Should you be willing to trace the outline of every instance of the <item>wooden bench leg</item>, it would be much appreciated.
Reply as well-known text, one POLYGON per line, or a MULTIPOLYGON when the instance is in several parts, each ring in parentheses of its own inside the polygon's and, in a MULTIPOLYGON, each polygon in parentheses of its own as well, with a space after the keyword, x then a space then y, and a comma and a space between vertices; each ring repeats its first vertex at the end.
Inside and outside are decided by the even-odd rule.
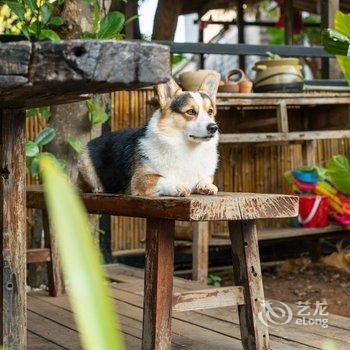
POLYGON ((195 222, 193 225, 193 233, 192 256, 192 279, 205 283, 207 283, 208 271, 208 263, 209 229, 209 222, 195 222))
POLYGON ((146 246, 145 279, 144 298, 143 337, 142 350, 166 350, 171 348, 171 320, 172 304, 173 282, 173 272, 175 220, 162 219, 147 219, 146 246))
POLYGON ((59 254, 55 240, 54 234, 52 234, 48 216, 46 211, 44 210, 42 211, 43 219, 44 238, 45 244, 45 248, 50 248, 50 261, 47 262, 48 283, 49 291, 49 295, 55 297, 59 296, 65 293, 65 289, 63 276, 61 267, 59 254))
POLYGON ((229 221, 229 228, 232 250, 234 274, 234 280, 236 285, 243 286, 244 290, 244 294, 245 304, 238 306, 242 343, 245 350, 264 350, 269 349, 269 338, 267 326, 259 320, 258 313, 264 318, 264 296, 261 272, 257 233, 254 220, 248 221, 229 221))

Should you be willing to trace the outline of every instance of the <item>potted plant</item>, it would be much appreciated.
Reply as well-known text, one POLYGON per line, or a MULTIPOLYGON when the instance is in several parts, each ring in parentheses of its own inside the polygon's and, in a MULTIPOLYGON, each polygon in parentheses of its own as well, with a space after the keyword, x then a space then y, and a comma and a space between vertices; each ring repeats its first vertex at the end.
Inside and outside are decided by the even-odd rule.
POLYGON ((268 59, 256 62, 253 68, 256 72, 256 77, 254 83, 254 92, 282 92, 299 91, 303 89, 304 84, 304 80, 302 71, 302 67, 298 58, 284 58, 267 51, 268 59))
POLYGON ((335 30, 329 29, 324 30, 322 37, 324 48, 327 52, 336 55, 337 60, 343 72, 348 83, 350 84, 350 29, 349 25, 350 21, 350 14, 345 14, 338 10, 335 17, 335 30))
POLYGON ((57 8, 61 3, 61 1, 38 0, 16 1, 0 0, 0 42, 10 42, 24 40, 36 41, 39 40, 59 40, 60 38, 55 29, 65 22, 62 17, 55 15, 58 11, 57 8))

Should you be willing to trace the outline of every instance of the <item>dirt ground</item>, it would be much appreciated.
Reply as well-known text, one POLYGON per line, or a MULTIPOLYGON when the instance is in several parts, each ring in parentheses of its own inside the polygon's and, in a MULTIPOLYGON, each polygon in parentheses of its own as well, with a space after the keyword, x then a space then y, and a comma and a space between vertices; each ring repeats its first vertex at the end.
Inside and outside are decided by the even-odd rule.
MULTIPOLYGON (((350 273, 326 265, 322 263, 314 263, 298 266, 291 265, 287 262, 281 266, 267 267, 263 267, 263 279, 266 299, 274 299, 294 304, 299 301, 306 302, 313 304, 317 301, 322 302, 327 302, 328 306, 328 312, 343 316, 350 317, 350 273)), ((215 273, 222 278, 221 285, 232 285, 232 274, 226 271, 221 273, 215 273)))

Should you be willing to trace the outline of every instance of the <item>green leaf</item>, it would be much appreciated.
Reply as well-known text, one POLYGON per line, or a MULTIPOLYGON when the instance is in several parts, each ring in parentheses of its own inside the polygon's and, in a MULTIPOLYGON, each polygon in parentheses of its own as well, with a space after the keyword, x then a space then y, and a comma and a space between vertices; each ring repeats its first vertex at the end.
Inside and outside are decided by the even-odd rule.
POLYGON ((64 22, 63 18, 59 16, 54 16, 53 18, 52 16, 49 22, 51 25, 58 26, 62 25, 64 22))
POLYGON ((40 173, 40 165, 38 157, 36 157, 32 159, 30 163, 30 173, 33 178, 38 178, 40 173))
POLYGON ((100 23, 100 29, 98 33, 97 34, 97 38, 102 39, 113 39, 123 29, 125 21, 125 17, 121 12, 117 11, 112 11, 107 14, 107 15, 103 17, 100 23))
POLYGON ((37 109, 35 108, 29 108, 31 109, 27 109, 26 112, 26 117, 33 117, 37 115, 37 109))
POLYGON ((42 17, 41 20, 42 23, 44 24, 48 23, 52 15, 52 11, 48 4, 43 4, 40 8, 40 13, 42 17))
POLYGON ((78 153, 80 153, 83 148, 83 145, 81 141, 78 137, 74 136, 68 136, 67 141, 72 148, 78 153))
POLYGON ((82 39, 95 39, 96 37, 96 35, 94 33, 90 32, 83 32, 81 36, 82 39))
POLYGON ((25 149, 26 157, 32 157, 36 156, 39 152, 39 150, 38 146, 35 142, 28 140, 30 141, 26 141, 25 145, 25 149))
POLYGON ((24 8, 20 3, 12 1, 6 1, 6 3, 9 7, 13 13, 19 17, 19 19, 24 20, 24 8))
POLYGON ((49 217, 54 228, 53 233, 56 237, 65 277, 69 282, 69 296, 77 326, 82 339, 82 348, 87 350, 106 349, 116 349, 120 350, 124 349, 119 328, 114 312, 115 308, 109 294, 107 281, 101 264, 98 250, 93 240, 86 211, 76 191, 63 173, 50 158, 40 157, 40 166, 42 171, 45 196, 49 217))
POLYGON ((133 16, 132 16, 126 19, 124 23, 124 27, 130 23, 140 17, 138 16, 140 15, 135 15, 133 16))
POLYGON ((335 27, 336 30, 342 34, 348 37, 350 37, 350 14, 346 14, 340 11, 337 11, 336 14, 334 23, 335 27))
POLYGON ((106 122, 109 118, 109 117, 105 111, 104 111, 98 106, 90 100, 89 100, 85 102, 90 113, 90 120, 93 125, 106 122))
POLYGON ((350 194, 350 165, 349 161, 347 157, 343 155, 336 155, 331 158, 327 165, 328 174, 330 177, 332 182, 338 190, 346 194, 350 194))
POLYGON ((42 118, 48 120, 51 116, 52 114, 49 107, 40 107, 39 109, 40 115, 42 118))
POLYGON ((42 29, 40 32, 39 36, 39 40, 48 40, 55 41, 60 40, 60 38, 58 34, 52 30, 48 29, 42 29))
POLYGON ((37 9, 37 4, 35 0, 24 0, 24 2, 29 9, 33 12, 37 9))
POLYGON ((35 140, 35 141, 38 146, 42 146, 47 144, 53 140, 56 135, 56 130, 50 127, 46 127, 46 128, 39 132, 35 140))
MULTIPOLYGON (((340 11, 336 11, 335 22, 335 29, 341 33, 349 38, 350 38, 350 14, 345 14, 340 11)), ((350 57, 345 56, 341 56, 337 55, 337 60, 349 84, 350 84, 350 57)))

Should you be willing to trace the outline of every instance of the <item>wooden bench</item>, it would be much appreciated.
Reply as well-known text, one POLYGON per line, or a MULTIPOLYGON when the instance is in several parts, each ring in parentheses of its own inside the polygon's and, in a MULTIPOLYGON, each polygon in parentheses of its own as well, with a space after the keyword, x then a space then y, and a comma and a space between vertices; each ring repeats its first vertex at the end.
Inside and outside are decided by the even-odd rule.
MULTIPOLYGON (((143 326, 143 350, 171 348, 171 318, 172 310, 185 311, 234 305, 238 305, 242 341, 244 349, 265 350, 269 348, 269 338, 267 326, 259 321, 259 317, 264 317, 264 297, 259 255, 258 242, 255 219, 290 217, 298 215, 298 198, 293 196, 235 193, 220 193, 216 196, 205 196, 195 195, 183 198, 167 197, 153 198, 105 194, 82 194, 82 199, 89 213, 96 214, 106 214, 120 216, 147 218, 144 309, 143 326), (228 221, 233 259, 235 287, 230 287, 204 290, 181 294, 173 294, 173 272, 175 220, 188 221, 228 221)), ((36 189, 27 192, 27 207, 45 210, 45 202, 42 190, 36 189)))

